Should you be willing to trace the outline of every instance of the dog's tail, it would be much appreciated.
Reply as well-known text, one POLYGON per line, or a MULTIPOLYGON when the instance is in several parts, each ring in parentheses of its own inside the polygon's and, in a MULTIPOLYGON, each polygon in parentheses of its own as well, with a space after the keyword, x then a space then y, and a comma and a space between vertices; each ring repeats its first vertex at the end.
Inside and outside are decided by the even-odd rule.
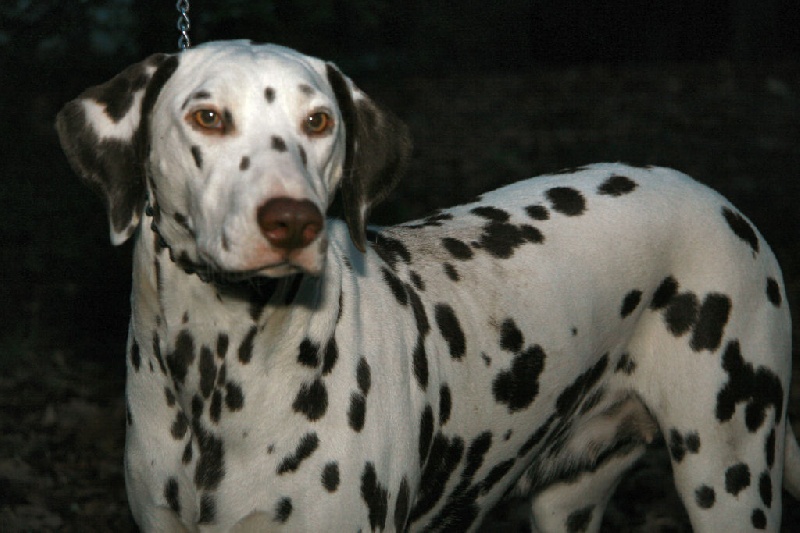
POLYGON ((784 464, 784 486, 789 493, 796 499, 800 500, 800 446, 794 433, 792 426, 786 419, 787 429, 785 433, 784 464))

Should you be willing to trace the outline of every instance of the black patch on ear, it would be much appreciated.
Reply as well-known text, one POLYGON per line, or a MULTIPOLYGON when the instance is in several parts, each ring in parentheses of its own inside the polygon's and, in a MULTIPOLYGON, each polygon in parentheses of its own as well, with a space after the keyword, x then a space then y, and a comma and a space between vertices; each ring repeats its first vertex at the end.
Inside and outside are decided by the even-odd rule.
POLYGON ((130 67, 107 83, 88 89, 77 99, 66 104, 58 114, 56 126, 62 146, 73 169, 89 187, 103 198, 114 232, 121 235, 126 229, 130 232, 145 204, 145 185, 144 156, 149 152, 148 137, 149 114, 163 86, 178 66, 178 57, 158 54, 130 67), (119 123, 130 111, 136 92, 147 86, 142 102, 138 127, 129 141, 114 139, 101 140, 87 121, 82 102, 89 99, 105 106, 105 111, 111 120, 119 123), (147 67, 157 65, 157 69, 150 79, 146 74, 147 67))
POLYGON ((407 127, 398 119, 389 113, 380 110, 370 101, 365 99, 354 102, 347 82, 341 73, 331 64, 327 64, 327 76, 337 100, 343 120, 346 134, 346 148, 341 187, 344 217, 355 245, 362 252, 366 250, 366 219, 371 208, 386 197, 398 182, 405 169, 411 150, 411 142, 407 127))

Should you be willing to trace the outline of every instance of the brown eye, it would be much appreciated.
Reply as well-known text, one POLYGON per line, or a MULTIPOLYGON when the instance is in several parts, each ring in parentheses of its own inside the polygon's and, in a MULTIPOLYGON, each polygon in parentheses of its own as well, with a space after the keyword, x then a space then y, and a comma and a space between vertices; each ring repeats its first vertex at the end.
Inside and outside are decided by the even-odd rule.
POLYGON ((333 119, 328 113, 321 111, 315 112, 307 116, 303 124, 303 128, 306 134, 313 136, 319 136, 328 132, 333 127, 333 119))
POLYGON ((219 113, 213 110, 205 109, 195 111, 192 115, 192 118, 195 124, 202 129, 213 130, 219 130, 223 129, 223 120, 219 113))

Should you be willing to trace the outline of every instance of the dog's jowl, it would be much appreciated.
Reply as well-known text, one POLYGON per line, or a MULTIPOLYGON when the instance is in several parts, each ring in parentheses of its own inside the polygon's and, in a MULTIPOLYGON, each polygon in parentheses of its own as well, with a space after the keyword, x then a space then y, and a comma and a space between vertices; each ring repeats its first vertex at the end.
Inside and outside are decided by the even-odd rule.
POLYGON ((668 442, 677 488, 696 532, 779 530, 782 486, 800 496, 800 452, 786 417, 790 370, 790 317, 780 269, 767 243, 746 217, 721 196, 674 170, 607 164, 526 180, 483 195, 478 201, 393 227, 367 227, 369 212, 396 184, 410 155, 409 135, 403 123, 377 106, 333 65, 282 47, 237 41, 205 44, 176 55, 153 55, 64 106, 56 122, 61 141, 74 170, 105 200, 113 243, 135 239, 132 314, 128 344, 126 478, 131 511, 143 531, 472 531, 505 495, 529 497, 532 528, 538 531, 597 531, 610 493, 659 432, 668 442), (337 191, 342 195, 344 221, 324 217, 337 191))

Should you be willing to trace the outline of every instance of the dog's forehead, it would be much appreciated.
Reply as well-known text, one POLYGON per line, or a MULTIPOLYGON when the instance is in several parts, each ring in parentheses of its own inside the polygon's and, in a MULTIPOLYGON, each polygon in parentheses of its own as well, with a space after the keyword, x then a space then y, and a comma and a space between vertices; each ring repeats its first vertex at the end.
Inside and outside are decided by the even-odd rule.
POLYGON ((248 41, 227 41, 207 43, 183 52, 180 56, 180 65, 176 74, 170 82, 173 90, 179 92, 195 91, 201 88, 217 88, 223 91, 233 90, 237 92, 249 90, 261 93, 270 88, 275 92, 279 89, 306 90, 310 89, 329 94, 330 88, 326 75, 325 61, 299 53, 292 49, 270 44, 253 44, 248 41))

